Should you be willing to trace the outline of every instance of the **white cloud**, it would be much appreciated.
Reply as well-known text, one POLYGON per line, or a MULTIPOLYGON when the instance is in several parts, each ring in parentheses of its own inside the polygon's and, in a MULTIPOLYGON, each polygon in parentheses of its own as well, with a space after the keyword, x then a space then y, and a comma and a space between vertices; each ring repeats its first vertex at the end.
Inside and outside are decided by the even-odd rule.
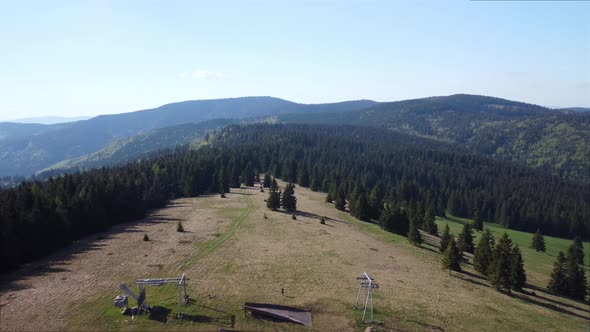
POLYGON ((178 74, 178 77, 183 79, 186 78, 194 78, 211 80, 216 79, 220 79, 224 76, 223 75, 222 73, 214 72, 202 69, 197 69, 191 72, 185 72, 178 74))

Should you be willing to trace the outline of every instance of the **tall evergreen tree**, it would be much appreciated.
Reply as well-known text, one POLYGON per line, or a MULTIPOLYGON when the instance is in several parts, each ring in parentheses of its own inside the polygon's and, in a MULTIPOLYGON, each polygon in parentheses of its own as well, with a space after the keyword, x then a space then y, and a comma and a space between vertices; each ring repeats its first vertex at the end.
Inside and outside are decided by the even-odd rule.
POLYGON ((273 179, 271 183, 269 191, 269 195, 267 199, 267 207, 272 210, 275 211, 280 207, 281 203, 281 193, 279 189, 278 190, 278 185, 275 179, 273 179))
POLYGON ((557 260, 555 261, 553 270, 551 274, 551 278, 548 284, 548 289, 555 293, 560 294, 566 295, 569 289, 568 282, 566 274, 566 258, 562 250, 558 255, 557 260))
POLYGON ((481 232, 482 230, 483 232, 483 220, 481 217, 480 210, 475 208, 473 216, 474 225, 474 229, 481 232))
POLYGON ((438 236, 438 227, 436 223, 435 222, 435 217, 433 212, 432 209, 428 209, 425 214, 424 216, 424 220, 422 224, 422 229, 428 233, 435 236, 438 236))
POLYGON ((408 217, 404 210, 398 207, 391 203, 386 203, 384 209, 381 214, 379 222, 380 226, 385 230, 391 232, 401 235, 406 235, 409 231, 409 224, 410 222, 408 217))
POLYGON ((584 263, 584 250, 582 238, 578 235, 574 239, 573 243, 568 250, 568 255, 569 255, 571 251, 571 255, 575 256, 579 265, 583 265, 584 263))
POLYGON ((461 272, 461 267, 462 255, 453 236, 451 236, 448 244, 445 250, 442 261, 442 265, 443 269, 448 269, 451 275, 451 271, 456 271, 461 272))
MULTIPOLYGON (((579 260, 575 248, 569 248, 566 260, 566 269, 567 291, 567 295, 579 299, 585 299, 588 287, 586 278, 584 268, 579 266, 579 260)), ((574 247, 575 243, 571 246, 574 247)))
POLYGON ((464 252, 474 253, 474 250, 473 235, 473 231, 472 227, 470 223, 465 223, 461 233, 459 234, 458 241, 457 241, 459 249, 464 252))
POLYGON ((537 229, 537 230, 533 236, 532 241, 531 247, 537 251, 538 252, 544 252, 546 251, 545 242, 543 235, 541 233, 540 229, 537 229))
POLYGON ((352 215, 360 220, 369 221, 369 205, 367 199, 366 194, 363 190, 359 190, 355 196, 350 207, 350 211, 351 215, 352 215))
POLYGON ((407 235, 409 242, 417 246, 421 244, 422 242, 422 238, 419 231, 418 227, 413 219, 412 221, 411 219, 409 226, 409 231, 407 235))
POLYGON ((450 229, 448 224, 446 224, 443 232, 441 236, 440 241, 439 251, 442 253, 443 253, 446 251, 447 247, 450 242, 451 238, 450 229))
POLYGON ((494 249, 488 276, 491 283, 495 286, 497 290, 502 291, 510 292, 512 286, 511 273, 512 264, 511 259, 511 252, 512 242, 507 233, 504 233, 502 237, 499 240, 494 249))
POLYGON ((483 233, 477 246, 475 250, 474 261, 474 266, 475 270, 487 276, 488 274, 488 269, 492 259, 493 250, 495 243, 493 236, 490 230, 486 229, 483 233))
POLYGON ((268 188, 270 187, 272 179, 271 178, 270 174, 268 172, 266 173, 265 173, 263 181, 263 187, 268 188))
POLYGON ((517 244, 512 248, 511 255, 511 284, 512 282, 511 288, 520 292, 524 286, 526 282, 526 273, 524 267, 524 263, 522 257, 521 252, 517 244))
POLYGON ((346 202, 345 198, 345 194, 343 189, 341 186, 336 192, 336 196, 334 201, 335 207, 339 210, 344 211, 345 209, 346 202))
POLYGON ((294 190, 294 186, 292 183, 288 183, 286 186, 282 195, 282 205, 285 210, 290 211, 295 211, 296 209, 297 199, 295 196, 294 190))

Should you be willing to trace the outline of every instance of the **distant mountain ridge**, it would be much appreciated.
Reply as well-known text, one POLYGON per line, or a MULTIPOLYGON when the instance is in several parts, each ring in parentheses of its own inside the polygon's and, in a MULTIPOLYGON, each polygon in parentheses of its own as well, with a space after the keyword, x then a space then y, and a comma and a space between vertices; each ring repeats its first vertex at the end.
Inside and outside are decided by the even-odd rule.
POLYGON ((34 117, 14 119, 6 122, 22 123, 26 123, 41 124, 48 125, 55 124, 72 122, 90 119, 92 116, 80 116, 72 117, 50 116, 43 116, 39 117, 34 117))
POLYGON ((105 147, 116 140, 141 134, 151 130, 188 123, 195 123, 215 119, 236 119, 277 115, 292 113, 302 113, 357 110, 378 104, 374 101, 364 100, 325 104, 300 104, 273 97, 243 97, 223 99, 187 101, 163 105, 157 108, 128 113, 98 116, 88 120, 48 126, 23 124, 0 123, 0 160, 0 176, 17 175, 29 175, 64 160, 76 158, 96 151, 105 147))
POLYGON ((303 117, 296 114, 289 114, 277 117, 279 122, 290 123, 339 124, 375 126, 435 139, 460 145, 472 151, 505 160, 520 161, 531 167, 553 172, 570 179, 590 179, 590 129, 590 113, 574 113, 551 109, 539 106, 492 97, 469 95, 452 95, 445 97, 434 97, 379 104, 359 111, 312 114, 303 117))

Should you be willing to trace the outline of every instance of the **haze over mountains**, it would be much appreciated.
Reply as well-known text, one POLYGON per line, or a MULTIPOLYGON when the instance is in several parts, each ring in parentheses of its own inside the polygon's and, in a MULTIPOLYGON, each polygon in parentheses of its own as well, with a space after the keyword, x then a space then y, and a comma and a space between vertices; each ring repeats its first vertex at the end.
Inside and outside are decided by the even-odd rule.
POLYGON ((470 151, 505 160, 520 161, 532 167, 546 170, 571 179, 588 179, 589 162, 585 156, 590 155, 590 113, 573 110, 554 110, 535 105, 489 97, 469 95, 452 95, 383 103, 364 100, 325 104, 300 104, 274 97, 249 97, 225 99, 188 101, 169 104, 153 109, 120 114, 99 116, 88 120, 53 125, 0 123, 0 176, 22 175, 27 176, 45 169, 65 169, 76 170, 127 162, 150 152, 196 142, 211 131, 232 123, 269 122, 376 126, 454 144, 470 151))

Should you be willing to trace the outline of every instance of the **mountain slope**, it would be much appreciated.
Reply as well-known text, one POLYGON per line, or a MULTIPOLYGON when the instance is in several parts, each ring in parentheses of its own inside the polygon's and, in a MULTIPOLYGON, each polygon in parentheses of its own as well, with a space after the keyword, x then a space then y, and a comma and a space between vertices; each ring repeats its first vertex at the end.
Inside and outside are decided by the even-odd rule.
POLYGON ((7 128, 4 132, 10 132, 10 137, 0 141, 0 176, 15 175, 28 175, 64 160, 75 158, 97 151, 116 140, 140 134, 150 130, 187 123, 196 123, 213 119, 222 119, 255 117, 293 113, 301 113, 356 110, 375 105, 376 102, 365 100, 328 104, 299 104, 277 98, 267 97, 245 97, 224 99, 188 101, 164 105, 158 108, 120 114, 99 116, 88 120, 46 127, 35 125, 19 128, 27 128, 27 132, 17 135, 13 125, 0 124, 0 135, 3 126, 7 128), (56 130, 47 130, 43 128, 51 128, 56 130))
POLYGON ((567 178, 590 180, 590 162, 587 157, 590 153, 590 116, 586 113, 571 114, 549 109, 539 106, 489 97, 465 95, 453 95, 446 97, 435 97, 381 104, 359 111, 301 115, 293 114, 278 116, 278 122, 291 123, 342 124, 375 126, 431 138, 459 145, 478 153, 489 155, 499 159, 520 161, 532 167, 554 172, 567 178))
POLYGON ((99 150, 90 154, 76 158, 62 161, 40 171, 39 173, 49 172, 54 170, 67 171, 83 170, 105 166, 111 166, 131 161, 140 158, 147 153, 174 148, 174 147, 193 143, 204 137, 207 133, 235 122, 234 120, 224 119, 206 121, 196 124, 191 123, 157 129, 138 135, 118 140, 99 150))

